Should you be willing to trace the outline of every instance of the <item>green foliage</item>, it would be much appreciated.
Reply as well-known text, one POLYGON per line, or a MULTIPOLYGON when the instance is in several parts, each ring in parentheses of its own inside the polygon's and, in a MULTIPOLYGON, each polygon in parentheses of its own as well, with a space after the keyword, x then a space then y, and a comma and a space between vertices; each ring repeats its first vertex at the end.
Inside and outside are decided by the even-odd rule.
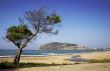
POLYGON ((75 62, 77 63, 73 63, 76 64, 82 64, 78 62, 75 62))
POLYGON ((20 44, 22 40, 23 41, 25 39, 27 39, 30 35, 31 37, 32 33, 28 28, 26 25, 20 25, 16 26, 13 26, 9 27, 7 31, 6 38, 16 44, 20 44))
POLYGON ((47 15, 44 9, 45 8, 40 8, 40 9, 29 11, 25 12, 25 17, 30 23, 33 27, 33 28, 35 31, 36 32, 50 34, 57 34, 58 32, 58 30, 54 28, 56 24, 57 26, 61 21, 60 15, 59 17, 55 12, 53 13, 48 14, 47 12, 47 15))
POLYGON ((49 66, 51 64, 39 63, 19 63, 17 66, 17 68, 21 68, 28 67, 40 67, 45 66, 49 66))
POLYGON ((32 32, 28 29, 26 25, 19 25, 17 26, 12 26, 8 28, 6 37, 10 40, 20 40, 25 39, 26 36, 28 36, 32 35, 32 32))
POLYGON ((53 23, 57 23, 61 22, 60 16, 59 16, 55 13, 53 13, 49 16, 47 16, 47 20, 51 23, 52 22, 53 23))
POLYGON ((60 65, 62 64, 51 64, 39 63, 24 63, 14 64, 10 62, 1 62, 0 65, 0 69, 4 69, 17 68, 21 68, 32 67, 36 67, 49 66, 53 66, 60 65))
POLYGON ((106 62, 110 62, 110 60, 109 59, 99 60, 92 59, 87 61, 90 63, 99 63, 106 62))
POLYGON ((0 65, 0 69, 6 69, 15 68, 16 67, 13 63, 7 62, 1 62, 0 65))

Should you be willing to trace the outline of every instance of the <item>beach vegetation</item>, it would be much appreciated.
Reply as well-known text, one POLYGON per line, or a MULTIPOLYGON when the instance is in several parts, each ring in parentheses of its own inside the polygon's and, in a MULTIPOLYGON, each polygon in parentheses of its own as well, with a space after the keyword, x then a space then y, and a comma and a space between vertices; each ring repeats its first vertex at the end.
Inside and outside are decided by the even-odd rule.
POLYGON ((106 64, 106 62, 110 62, 110 59, 103 59, 101 60, 91 59, 86 61, 90 62, 88 63, 101 63, 105 62, 106 64))
POLYGON ((50 66, 55 66, 60 65, 62 64, 52 64, 40 63, 23 63, 15 64, 12 62, 1 62, 0 65, 0 69, 9 69, 16 68, 20 68, 33 67, 37 67, 50 66))
POLYGON ((73 64, 82 64, 80 62, 76 62, 73 64))

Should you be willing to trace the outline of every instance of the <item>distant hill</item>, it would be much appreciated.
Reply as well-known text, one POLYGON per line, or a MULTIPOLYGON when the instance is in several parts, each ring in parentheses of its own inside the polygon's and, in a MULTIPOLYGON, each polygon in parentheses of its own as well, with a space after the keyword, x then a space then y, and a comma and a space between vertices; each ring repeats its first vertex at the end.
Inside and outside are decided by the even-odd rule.
POLYGON ((40 47, 41 50, 87 50, 89 48, 82 47, 76 44, 63 43, 55 42, 51 43, 49 43, 45 44, 40 47))

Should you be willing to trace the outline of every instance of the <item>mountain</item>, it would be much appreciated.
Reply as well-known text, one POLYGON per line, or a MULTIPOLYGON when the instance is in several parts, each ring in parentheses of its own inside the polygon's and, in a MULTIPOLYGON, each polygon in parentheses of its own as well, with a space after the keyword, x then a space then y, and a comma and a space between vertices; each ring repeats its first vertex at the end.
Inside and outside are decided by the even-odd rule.
POLYGON ((55 42, 51 43, 49 43, 45 44, 40 47, 41 50, 86 50, 90 48, 88 48, 82 47, 76 44, 63 43, 55 42))

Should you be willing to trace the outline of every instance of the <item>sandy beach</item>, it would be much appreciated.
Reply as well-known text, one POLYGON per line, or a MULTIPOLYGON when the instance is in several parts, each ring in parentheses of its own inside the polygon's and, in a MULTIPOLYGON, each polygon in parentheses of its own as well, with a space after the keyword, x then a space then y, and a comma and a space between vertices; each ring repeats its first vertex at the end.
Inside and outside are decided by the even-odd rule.
POLYGON ((110 51, 105 51, 107 52, 95 52, 82 54, 80 56, 82 57, 80 58, 89 59, 102 60, 110 60, 110 51))
MULTIPOLYGON (((93 63, 91 64, 85 64, 71 65, 57 66, 43 67, 38 67, 24 68, 13 70, 16 71, 31 71, 29 70, 34 71, 110 71, 110 63, 93 63)), ((11 68, 10 70, 7 71, 13 71, 11 68)), ((8 70, 3 70, 6 71, 8 70)))
MULTIPOLYGON (((65 64, 71 63, 75 63, 73 62, 65 59, 68 59, 72 57, 73 56, 78 55, 76 54, 68 54, 70 55, 66 54, 64 55, 57 55, 43 56, 37 56, 39 57, 35 56, 26 57, 28 56, 22 56, 20 62, 24 62, 25 63, 29 62, 34 63, 45 63, 50 64, 55 63, 56 64, 60 64, 67 63, 65 64)), ((12 62, 14 58, 12 57, 7 57, 9 58, 5 57, 6 58, 2 57, 0 58, 0 62, 9 61, 7 62, 12 62)))
MULTIPOLYGON (((32 57, 33 56, 29 57, 21 57, 21 58, 20 62, 24 62, 28 63, 26 62, 40 63, 44 63, 53 64, 51 63, 60 64, 72 64, 74 65, 65 65, 57 66, 41 67, 36 67, 24 68, 16 69, 13 71, 30 71, 31 68, 31 71, 37 71, 35 70, 40 71, 109 71, 110 69, 110 63, 106 62, 108 63, 89 63, 73 64, 76 63, 75 61, 71 61, 67 60, 73 57, 78 56, 79 56, 79 57, 84 59, 88 59, 91 60, 89 59, 100 60, 110 60, 110 51, 106 51, 104 52, 99 52, 83 53, 68 54, 60 55, 52 55, 48 56, 32 57)), ((0 58, 1 63, 3 61, 7 61, 12 62, 13 60, 13 58, 0 58)), ((10 70, 12 70, 11 68, 10 70)), ((2 71, 1 69, 0 71, 2 71)), ((5 71, 4 69, 3 71, 5 71)))

